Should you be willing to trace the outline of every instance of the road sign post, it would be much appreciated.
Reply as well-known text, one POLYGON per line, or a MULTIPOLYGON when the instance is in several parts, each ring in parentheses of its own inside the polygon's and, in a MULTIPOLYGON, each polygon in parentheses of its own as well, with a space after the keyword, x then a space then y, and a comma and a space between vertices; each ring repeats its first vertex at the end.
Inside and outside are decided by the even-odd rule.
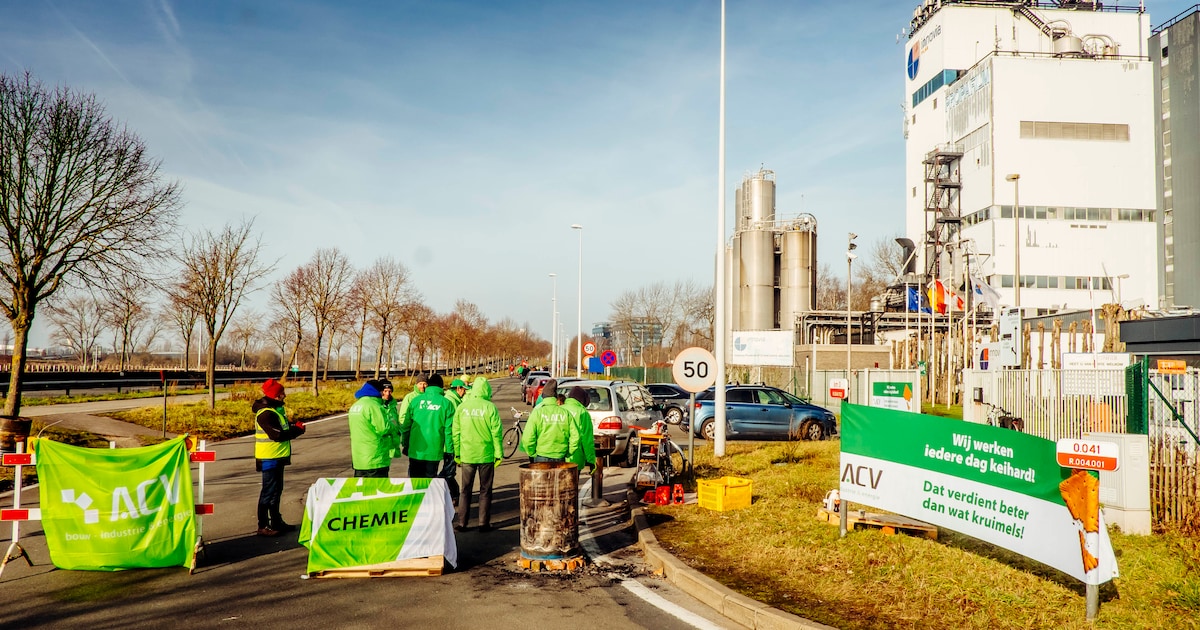
POLYGON ((680 387, 692 394, 689 400, 689 430, 688 451, 689 467, 693 461, 695 429, 694 423, 695 405, 695 394, 702 392, 716 384, 716 360, 712 353, 702 347, 691 347, 682 351, 677 355, 672 364, 672 374, 675 381, 680 387))

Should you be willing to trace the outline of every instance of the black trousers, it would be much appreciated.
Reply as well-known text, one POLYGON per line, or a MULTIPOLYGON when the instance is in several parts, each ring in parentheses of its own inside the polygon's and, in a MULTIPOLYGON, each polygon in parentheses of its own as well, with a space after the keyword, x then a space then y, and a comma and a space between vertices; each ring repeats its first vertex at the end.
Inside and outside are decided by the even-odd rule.
POLYGON ((445 479, 453 502, 457 504, 459 499, 460 491, 457 475, 458 466, 451 454, 444 457, 438 476, 445 479))
POLYGON ((383 468, 369 469, 354 469, 354 477, 361 478, 388 478, 390 475, 390 467, 381 467, 383 468))
POLYGON ((277 465, 273 468, 262 470, 262 485, 258 505, 258 529, 274 527, 283 523, 280 511, 280 505, 284 482, 284 466, 277 465))
POLYGON ((409 478, 436 478, 442 463, 441 459, 435 461, 414 459, 410 457, 409 460, 408 474, 409 478))
POLYGON ((490 526, 490 508, 495 467, 494 463, 474 464, 465 463, 460 466, 461 484, 461 494, 457 509, 457 526, 466 527, 469 521, 470 511, 474 482, 477 474, 479 481, 478 518, 482 526, 490 526))

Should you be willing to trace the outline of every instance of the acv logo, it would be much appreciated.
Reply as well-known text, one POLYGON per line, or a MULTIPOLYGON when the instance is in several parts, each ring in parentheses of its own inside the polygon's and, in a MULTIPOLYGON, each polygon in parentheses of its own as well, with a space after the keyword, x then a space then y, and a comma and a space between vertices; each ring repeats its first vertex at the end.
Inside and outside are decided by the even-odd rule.
POLYGON ((911 47, 908 55, 907 64, 907 75, 910 80, 914 80, 918 74, 920 50, 920 41, 911 47))
MULTIPOLYGON (((164 507, 163 498, 167 505, 175 505, 180 501, 181 477, 177 475, 173 480, 161 474, 158 478, 146 480, 135 486, 133 492, 126 486, 118 486, 113 490, 110 517, 111 522, 150 515, 159 512, 164 507), (161 492, 155 487, 156 483, 162 485, 161 492), (154 499, 155 507, 150 506, 150 499, 154 499)), ((60 490, 63 503, 72 504, 84 511, 84 524, 97 524, 100 519, 98 509, 90 509, 94 500, 85 492, 78 493, 72 488, 60 490)))

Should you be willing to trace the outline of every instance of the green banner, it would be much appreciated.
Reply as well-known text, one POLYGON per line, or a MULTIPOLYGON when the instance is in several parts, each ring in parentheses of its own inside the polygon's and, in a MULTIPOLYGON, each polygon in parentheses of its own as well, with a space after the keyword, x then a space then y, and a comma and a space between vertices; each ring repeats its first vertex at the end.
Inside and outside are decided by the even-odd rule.
POLYGON ((108 449, 82 448, 40 439, 36 443, 36 459, 43 527, 51 560, 56 567, 64 569, 112 570, 192 565, 196 541, 195 514, 189 456, 182 436, 158 445, 136 448, 108 449))
POLYGON ((452 525, 453 509, 444 479, 327 478, 318 480, 309 489, 299 541, 309 548, 308 573, 314 573, 327 570, 366 567, 400 560, 441 555, 453 566, 457 560, 452 525))
POLYGON ((846 404, 842 406, 840 491, 842 498, 957 531, 1025 555, 1091 584, 1103 583, 1119 575, 1102 514, 1096 519, 1071 508, 1087 501, 1089 485, 1096 486, 1095 479, 1058 466, 1053 441, 1011 430, 928 415, 846 404))

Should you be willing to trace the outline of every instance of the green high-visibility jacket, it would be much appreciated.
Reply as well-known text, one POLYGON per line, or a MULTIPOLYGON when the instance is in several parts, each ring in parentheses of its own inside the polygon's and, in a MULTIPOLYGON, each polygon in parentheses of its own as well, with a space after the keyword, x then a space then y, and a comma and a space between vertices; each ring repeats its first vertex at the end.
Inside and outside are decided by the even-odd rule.
POLYGON ((502 421, 495 405, 489 401, 493 392, 486 378, 477 377, 457 408, 452 427, 452 431, 455 456, 466 464, 490 464, 502 459, 502 421))
POLYGON ((391 453, 398 443, 398 433, 395 426, 388 416, 384 402, 380 398, 373 396, 362 396, 350 408, 348 415, 353 469, 366 470, 388 467, 391 462, 391 453))
POLYGON ((594 465, 596 461, 592 419, 588 410, 579 401, 568 397, 562 406, 570 415, 577 428, 579 439, 578 448, 572 448, 568 461, 574 463, 581 468, 586 465, 594 465))
POLYGON ((536 456, 557 459, 565 459, 574 450, 579 448, 579 430, 569 413, 552 398, 546 398, 530 413, 521 444, 523 450, 532 457, 536 456))
POLYGON ((453 406, 445 396, 441 387, 427 386, 425 392, 413 399, 406 411, 401 430, 401 443, 411 459, 426 461, 441 461, 445 454, 453 454, 452 432, 453 416, 453 406))

